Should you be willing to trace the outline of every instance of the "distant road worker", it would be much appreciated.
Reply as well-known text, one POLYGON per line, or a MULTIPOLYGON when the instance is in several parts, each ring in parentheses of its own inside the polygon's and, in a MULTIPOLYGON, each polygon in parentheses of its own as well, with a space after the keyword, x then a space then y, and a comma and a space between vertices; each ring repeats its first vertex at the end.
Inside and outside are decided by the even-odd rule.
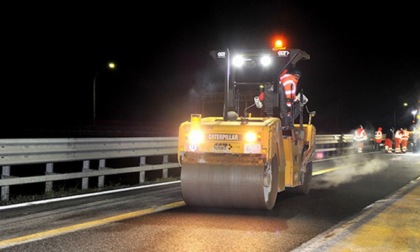
POLYGON ((392 139, 387 137, 385 140, 384 144, 386 153, 392 154, 392 139))
POLYGON ((405 128, 402 130, 401 143, 401 151, 402 153, 406 153, 408 149, 407 147, 408 145, 409 136, 409 132, 407 128, 405 128))
POLYGON ((394 138, 395 148, 395 152, 396 154, 400 154, 402 153, 401 148, 402 138, 403 134, 403 130, 402 128, 398 130, 395 133, 394 138))
POLYGON ((380 127, 379 126, 376 132, 375 130, 375 149, 376 151, 380 151, 383 138, 382 133, 382 128, 380 127))
POLYGON ((367 140, 367 136, 366 132, 361 124, 360 126, 359 124, 359 128, 356 129, 354 134, 354 139, 357 143, 357 149, 358 153, 363 153, 364 141, 367 140))

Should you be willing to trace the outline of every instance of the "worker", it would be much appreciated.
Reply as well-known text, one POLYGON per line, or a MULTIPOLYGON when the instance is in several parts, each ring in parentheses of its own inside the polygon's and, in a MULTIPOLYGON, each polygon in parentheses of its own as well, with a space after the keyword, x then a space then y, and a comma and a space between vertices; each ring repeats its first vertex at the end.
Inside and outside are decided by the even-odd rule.
POLYGON ((290 71, 290 74, 286 68, 280 75, 279 83, 284 91, 284 94, 286 103, 287 113, 285 119, 285 125, 293 125, 294 121, 299 115, 300 106, 298 106, 300 96, 299 98, 296 93, 298 83, 301 76, 301 71, 295 68, 290 71))
MULTIPOLYGON (((295 68, 289 73, 289 69, 285 69, 280 73, 279 82, 279 88, 284 91, 283 93, 284 95, 286 106, 284 113, 285 116, 282 122, 284 126, 288 126, 293 124, 294 120, 299 114, 299 106, 292 106, 295 104, 299 103, 300 95, 296 95, 297 85, 301 76, 301 71, 295 68)), ((261 91, 258 97, 258 100, 267 104, 269 104, 273 102, 269 95, 270 91, 272 92, 273 88, 272 86, 267 92, 267 94, 263 91, 261 91)), ((306 103, 307 99, 304 95, 302 98, 302 104, 306 103)), ((267 111, 265 112, 269 115, 272 115, 273 111, 267 111)), ((272 107, 268 105, 269 106, 264 106, 267 108, 272 107)))
POLYGON ((376 132, 375 130, 375 149, 376 151, 380 151, 382 142, 382 128, 380 127, 379 126, 376 132))
POLYGON ((280 83, 283 85, 285 93, 286 99, 286 103, 289 108, 292 107, 292 103, 297 101, 296 91, 297 89, 297 85, 301 76, 301 71, 297 69, 293 69, 291 73, 290 74, 286 72, 286 73, 280 75, 280 83))
POLYGON ((388 137, 386 137, 384 144, 386 153, 391 154, 392 154, 392 139, 388 137))
POLYGON ((409 132, 407 128, 405 128, 402 130, 401 141, 401 151, 402 153, 406 153, 408 149, 407 147, 408 145, 409 136, 409 132))
POLYGON ((400 154, 402 153, 401 150, 401 146, 403 131, 402 127, 401 129, 397 130, 395 133, 394 138, 395 148, 395 152, 396 154, 400 154))
POLYGON ((355 132, 354 140, 357 142, 357 149, 358 153, 363 153, 364 141, 367 140, 367 136, 366 132, 361 124, 360 126, 359 124, 359 128, 356 129, 355 132))

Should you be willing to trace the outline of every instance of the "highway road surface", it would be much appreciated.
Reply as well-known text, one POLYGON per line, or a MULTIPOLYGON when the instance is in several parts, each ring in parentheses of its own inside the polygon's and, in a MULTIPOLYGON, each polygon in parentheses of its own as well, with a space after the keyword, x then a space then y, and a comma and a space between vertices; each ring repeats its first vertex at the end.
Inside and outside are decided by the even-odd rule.
MULTIPOLYGON (((165 184, 145 186, 95 194, 74 196, 46 201, 25 203, 0 207, 0 247, 1 251, 145 251, 169 251, 173 252, 200 251, 274 251, 345 251, 348 247, 352 251, 374 251, 380 238, 398 237, 397 241, 390 247, 390 251, 420 251, 420 233, 412 230, 412 225, 420 226, 420 203, 417 186, 420 173, 420 154, 407 153, 403 155, 379 153, 368 153, 314 162, 314 169, 311 190, 308 195, 298 195, 287 192, 279 193, 275 207, 271 211, 263 210, 231 209, 189 207, 183 202, 179 180, 165 184), (398 211, 386 212, 389 207, 401 204, 398 211), (394 226, 386 227, 390 222, 385 218, 393 218, 394 226), (374 230, 369 223, 375 218, 374 230), (348 236, 360 232, 361 236, 355 237, 348 236), (372 239, 360 239, 368 236, 372 239)), ((381 251, 389 251, 385 248, 381 247, 381 251)))

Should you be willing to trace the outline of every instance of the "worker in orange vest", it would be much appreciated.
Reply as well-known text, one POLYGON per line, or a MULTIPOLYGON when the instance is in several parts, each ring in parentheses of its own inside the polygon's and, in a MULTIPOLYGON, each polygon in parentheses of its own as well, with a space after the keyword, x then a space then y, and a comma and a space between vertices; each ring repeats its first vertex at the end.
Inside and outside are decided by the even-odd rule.
POLYGON ((376 132, 375 130, 375 150, 380 151, 383 138, 382 135, 382 128, 380 127, 379 126, 376 132))
POLYGON ((400 154, 402 153, 401 150, 402 137, 403 133, 403 129, 402 128, 396 131, 394 136, 395 148, 395 152, 396 154, 400 154))
POLYGON ((406 127, 402 130, 401 143, 401 151, 402 153, 406 153, 408 149, 407 147, 408 145, 409 136, 409 132, 406 127))
POLYGON ((392 154, 392 139, 387 137, 385 140, 384 144, 386 153, 392 154))
POLYGON ((291 73, 286 73, 281 75, 280 78, 280 82, 283 86, 285 91, 286 100, 287 102, 286 103, 289 108, 291 107, 293 102, 296 102, 297 98, 296 94, 297 86, 298 83, 301 75, 301 71, 297 69, 293 69, 291 73))
MULTIPOLYGON (((296 105, 299 103, 304 104, 307 102, 307 98, 303 95, 296 95, 297 85, 301 76, 301 71, 295 68, 293 68, 290 74, 288 69, 284 69, 280 75, 279 80, 279 86, 284 92, 284 97, 286 101, 287 113, 285 117, 285 121, 283 122, 283 126, 288 126, 292 124, 299 114, 299 106, 296 105)), ((265 97, 265 93, 261 91, 259 97, 258 95, 258 100, 262 102, 267 99, 269 103, 269 97, 265 97)))
POLYGON ((359 128, 356 129, 355 132, 354 140, 357 142, 357 149, 358 153, 363 153, 364 141, 367 140, 367 136, 366 132, 361 124, 360 126, 359 124, 359 128))

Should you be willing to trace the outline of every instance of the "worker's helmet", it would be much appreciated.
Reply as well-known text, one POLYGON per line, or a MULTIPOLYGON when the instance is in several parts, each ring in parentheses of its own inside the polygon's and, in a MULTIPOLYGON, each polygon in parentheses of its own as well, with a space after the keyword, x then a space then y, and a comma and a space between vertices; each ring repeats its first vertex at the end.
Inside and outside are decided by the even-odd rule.
POLYGON ((378 127, 378 131, 382 131, 382 128, 380 127, 378 127))
POLYGON ((298 75, 301 76, 301 74, 302 74, 300 70, 295 68, 295 69, 292 70, 292 74, 294 75, 298 75))

